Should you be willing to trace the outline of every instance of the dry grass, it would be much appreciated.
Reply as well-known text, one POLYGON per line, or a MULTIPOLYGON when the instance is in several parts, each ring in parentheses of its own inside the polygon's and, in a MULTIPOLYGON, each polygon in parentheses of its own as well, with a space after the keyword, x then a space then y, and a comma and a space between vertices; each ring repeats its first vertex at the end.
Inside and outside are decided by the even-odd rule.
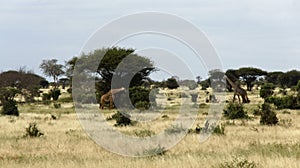
MULTIPOLYGON (((0 167, 10 168, 61 167, 79 168, 84 167, 90 168, 97 167, 176 167, 217 167, 223 163, 232 161, 237 157, 259 164, 259 167, 299 167, 300 163, 300 110, 288 110, 290 113, 282 113, 282 111, 278 111, 278 118, 287 123, 272 127, 259 125, 259 116, 251 120, 245 120, 231 121, 222 120, 219 122, 226 123, 225 136, 212 135, 208 140, 203 143, 199 143, 199 134, 191 133, 186 136, 182 141, 162 155, 158 156, 142 158, 133 158, 120 156, 109 152, 96 144, 86 135, 77 119, 77 117, 70 105, 65 105, 60 109, 56 109, 51 106, 39 105, 25 105, 19 106, 20 112, 20 117, 16 117, 0 116, 0 167), (39 129, 46 135, 38 138, 25 138, 21 137, 25 134, 25 128, 31 122, 36 122, 39 129), (55 120, 51 119, 51 114, 59 115, 59 118, 55 120)), ((158 133, 168 126, 176 116, 176 105, 163 111, 158 118, 149 123, 137 124, 127 127, 115 128, 127 134, 134 135, 136 131, 143 130, 147 130, 158 133), (161 115, 169 116, 162 119, 161 115)), ((255 92, 249 96, 251 100, 251 104, 245 106, 250 115, 253 109, 260 103, 261 99, 257 98, 255 92)), ((201 108, 199 112, 199 116, 192 129, 195 129, 197 123, 202 124, 206 117, 205 113, 209 106, 205 108, 201 108)), ((115 111, 104 111, 105 116, 111 116, 115 111)), ((112 125, 114 121, 110 121, 112 125)))

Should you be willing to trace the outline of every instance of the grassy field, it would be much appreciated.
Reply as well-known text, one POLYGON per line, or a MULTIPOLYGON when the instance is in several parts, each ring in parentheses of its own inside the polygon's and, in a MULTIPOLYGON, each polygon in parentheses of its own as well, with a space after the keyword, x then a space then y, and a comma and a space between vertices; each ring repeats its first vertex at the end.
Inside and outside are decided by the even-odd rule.
MULTIPOLYGON (((199 143, 199 135, 193 132, 188 134, 184 139, 173 148, 158 156, 137 158, 125 157, 109 152, 99 146, 89 138, 82 128, 73 109, 72 103, 63 103, 61 108, 55 109, 53 105, 33 104, 19 105, 20 117, 0 116, 0 168, 17 168, 64 167, 77 168, 85 167, 89 168, 98 167, 176 167, 180 168, 185 167, 220 167, 226 164, 243 163, 260 167, 300 167, 300 110, 277 110, 277 115, 280 121, 277 126, 264 126, 259 124, 259 117, 255 117, 251 115, 258 104, 262 103, 262 99, 258 98, 257 92, 252 92, 249 97, 252 103, 244 105, 249 115, 253 117, 251 120, 227 120, 223 118, 220 122, 225 125, 225 135, 212 135, 208 140, 203 143, 199 143), (30 122, 36 122, 39 128, 45 135, 37 138, 24 137, 26 128, 30 122)), ((173 121, 177 114, 178 106, 169 106, 162 111, 161 116, 154 120, 152 124, 146 123, 138 123, 132 126, 116 128, 122 132, 128 134, 133 135, 142 130, 147 130, 153 133, 157 133, 163 128, 173 121), (161 117, 163 115, 168 117, 161 117)), ((199 109, 198 118, 193 127, 194 130, 197 124, 203 124, 209 105, 199 109)), ((115 111, 103 110, 104 116, 111 116, 115 111)), ((199 101, 204 102, 204 92, 199 101)), ((114 121, 109 121, 112 125, 114 121)))

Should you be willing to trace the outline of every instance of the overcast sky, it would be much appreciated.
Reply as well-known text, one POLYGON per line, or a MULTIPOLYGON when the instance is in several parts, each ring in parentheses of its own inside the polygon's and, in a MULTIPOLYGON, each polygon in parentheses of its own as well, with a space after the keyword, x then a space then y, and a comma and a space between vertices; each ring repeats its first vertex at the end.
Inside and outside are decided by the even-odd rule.
POLYGON ((79 51, 91 35, 99 28, 112 20, 122 16, 139 12, 150 11, 164 12, 177 15, 187 20, 195 25, 204 32, 216 49, 225 69, 246 66, 256 67, 271 71, 278 70, 285 71, 293 69, 299 69, 300 61, 300 2, 295 0, 190 0, 187 2, 180 0, 154 0, 146 2, 139 0, 112 0, 108 1, 90 0, 14 0, 8 1, 4 0, 0 0, 0 70, 4 71, 12 69, 17 69, 22 66, 26 66, 28 70, 32 70, 36 73, 40 74, 39 65, 43 59, 57 58, 61 63, 80 53, 79 51))

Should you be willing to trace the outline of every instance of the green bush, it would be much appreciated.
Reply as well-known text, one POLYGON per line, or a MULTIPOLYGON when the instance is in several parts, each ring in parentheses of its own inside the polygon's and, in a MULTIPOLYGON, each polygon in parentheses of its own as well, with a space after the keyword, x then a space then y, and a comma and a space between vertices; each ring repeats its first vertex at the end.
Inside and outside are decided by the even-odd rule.
POLYGON ((197 102, 198 94, 191 94, 191 98, 192 102, 197 102))
POLYGON ((166 84, 169 89, 175 89, 179 87, 179 86, 175 78, 169 78, 168 80, 167 78, 166 84))
POLYGON ((220 124, 216 126, 213 132, 213 134, 218 135, 225 135, 225 124, 220 124))
POLYGON ((274 91, 275 87, 272 83, 267 83, 261 86, 260 94, 260 97, 264 98, 264 99, 270 96, 272 96, 273 92, 274 93, 273 89, 274 91))
POLYGON ((138 130, 134 131, 134 134, 139 137, 145 138, 146 137, 150 137, 156 134, 155 133, 155 132, 152 131, 147 129, 141 129, 143 130, 138 130))
POLYGON ((163 147, 160 146, 150 149, 144 151, 142 155, 143 156, 149 156, 160 155, 164 155, 166 153, 166 149, 163 147))
POLYGON ((43 93, 42 98, 43 101, 46 101, 51 100, 51 94, 45 93, 43 93))
POLYGON ((6 115, 10 115, 19 116, 19 112, 18 110, 16 101, 12 99, 10 99, 8 100, 3 102, 3 107, 1 111, 1 114, 6 115))
POLYGON ((248 161, 247 159, 241 158, 235 158, 235 159, 229 162, 226 162, 219 165, 219 168, 256 168, 260 166, 257 163, 248 161))
POLYGON ((60 89, 56 88, 49 91, 51 92, 49 93, 55 102, 56 101, 57 101, 59 97, 61 94, 61 93, 60 89))
POLYGON ((59 103, 55 103, 53 104, 54 108, 58 109, 61 108, 61 104, 59 103))
MULTIPOLYGON (((151 102, 155 102, 155 98, 156 98, 155 92, 151 92, 151 90, 147 88, 141 87, 133 87, 129 89, 129 95, 131 102, 135 107, 135 108, 144 109, 149 109, 150 105, 150 99, 151 101, 151 102)), ((156 104, 151 104, 153 106, 156 104)))
POLYGON ((278 119, 275 112, 271 109, 271 107, 268 103, 264 103, 263 105, 262 103, 261 110, 261 116, 260 123, 264 125, 274 125, 278 123, 278 119))
POLYGON ((118 111, 116 112, 118 113, 116 113, 110 118, 116 120, 116 122, 115 126, 126 126, 131 124, 131 122, 130 115, 128 114, 124 114, 118 111))
POLYGON ((24 137, 39 137, 45 134, 43 133, 38 129, 37 124, 38 123, 32 122, 34 123, 29 123, 29 126, 25 129, 26 131, 26 135, 25 133, 24 137))
POLYGON ((282 109, 286 108, 291 109, 300 109, 300 95, 295 96, 291 95, 287 96, 281 97, 277 97, 273 96, 267 98, 265 101, 268 103, 273 103, 277 108, 278 109, 282 109))
POLYGON ((243 119, 248 118, 248 116, 245 110, 244 109, 243 104, 239 103, 235 103, 231 102, 227 105, 226 109, 224 109, 224 116, 229 119, 243 119))
POLYGON ((136 107, 134 108, 143 109, 148 109, 150 106, 149 102, 145 101, 140 101, 136 102, 134 106, 136 107))

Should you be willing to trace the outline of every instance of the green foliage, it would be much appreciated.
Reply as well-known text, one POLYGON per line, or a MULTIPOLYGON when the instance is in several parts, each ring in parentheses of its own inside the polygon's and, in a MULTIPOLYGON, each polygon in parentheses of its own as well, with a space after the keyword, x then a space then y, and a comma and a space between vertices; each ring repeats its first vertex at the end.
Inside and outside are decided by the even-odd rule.
POLYGON ((111 88, 111 87, 116 88, 127 86, 128 79, 131 79, 129 87, 140 86, 145 83, 149 81, 149 76, 151 72, 155 71, 153 64, 148 58, 140 56, 134 53, 134 49, 129 49, 113 47, 114 48, 105 48, 96 50, 90 53, 81 55, 76 62, 76 67, 74 70, 79 74, 84 72, 88 72, 83 76, 89 76, 95 75, 95 69, 99 78, 98 82, 101 83, 96 88, 98 92, 102 95, 101 91, 107 93, 111 88), (114 76, 114 82, 112 82, 114 76), (99 65, 100 59, 101 61, 99 65))
POLYGON ((227 105, 226 109, 224 109, 224 116, 229 119, 243 119, 248 118, 247 112, 244 109, 243 104, 239 103, 235 103, 231 102, 227 105))
POLYGON ((155 132, 152 131, 147 129, 143 129, 141 130, 135 130, 134 133, 137 137, 143 137, 141 138, 150 137, 156 134, 155 133, 155 132))
POLYGON ((43 93, 42 98, 43 101, 47 101, 51 100, 51 94, 47 93, 43 93))
POLYGON ((220 124, 216 126, 213 132, 213 134, 218 135, 225 135, 225 124, 220 124))
POLYGON ((296 89, 299 93, 300 91, 300 81, 299 79, 296 87, 296 89))
POLYGON ((225 74, 222 70, 218 69, 213 69, 215 70, 210 70, 209 73, 209 83, 211 87, 212 87, 214 91, 219 92, 221 92, 225 90, 226 86, 225 79, 224 81, 225 74))
POLYGON ((261 113, 260 111, 261 116, 260 123, 264 125, 274 125, 278 123, 278 119, 275 112, 273 111, 271 107, 268 103, 264 103, 263 105, 262 103, 261 109, 261 113))
POLYGON ((293 70, 286 72, 279 76, 279 82, 282 87, 286 87, 291 88, 292 86, 296 86, 298 82, 300 79, 300 71, 294 70, 293 70))
POLYGON ((274 71, 276 72, 270 72, 266 75, 266 79, 265 79, 267 83, 271 83, 275 85, 280 85, 280 77, 285 73, 278 71, 274 71))
POLYGON ((139 101, 137 102, 136 102, 134 106, 135 106, 135 108, 143 110, 144 109, 148 109, 150 107, 150 103, 146 101, 139 101))
POLYGON ((274 91, 275 87, 272 83, 267 83, 263 85, 262 86, 260 92, 260 97, 264 98, 264 99, 270 96, 272 96, 273 92, 274 93, 273 89, 274 91))
POLYGON ((29 71, 27 72, 23 69, 18 70, 20 71, 7 71, 0 74, 0 87, 9 87, 14 88, 19 90, 19 93, 17 94, 20 94, 25 97, 25 101, 28 102, 33 102, 34 100, 34 96, 39 96, 39 92, 40 84, 41 81, 45 80, 45 79, 29 71))
POLYGON ((29 123, 29 126, 25 128, 26 132, 27 133, 23 136, 26 137, 39 137, 45 134, 43 133, 38 129, 37 124, 38 123, 32 122, 34 123, 29 123))
POLYGON ((48 88, 49 87, 49 83, 46 79, 42 79, 39 84, 41 84, 39 85, 43 88, 48 88))
POLYGON ((13 87, 1 87, 0 90, 0 100, 3 104, 6 101, 10 100, 14 100, 15 96, 20 93, 21 93, 20 90, 13 87))
POLYGON ((175 89, 179 87, 179 85, 176 80, 175 78, 169 78, 168 80, 167 78, 166 85, 169 89, 175 89))
POLYGON ((118 112, 114 114, 111 118, 115 120, 116 122, 115 126, 126 126, 131 124, 132 123, 130 117, 130 115, 129 114, 125 114, 118 111, 116 111, 118 112))
POLYGON ((179 85, 181 86, 185 86, 189 88, 191 90, 193 90, 197 88, 198 86, 198 84, 193 80, 182 80, 184 81, 179 81, 179 85))
POLYGON ((164 155, 166 153, 166 149, 163 147, 159 146, 151 149, 148 149, 143 152, 142 156, 151 156, 160 155, 164 155))
POLYGON ((201 88, 201 90, 207 90, 205 89, 209 88, 210 84, 209 85, 209 80, 205 80, 200 82, 201 88))
POLYGON ((289 95, 290 96, 277 97, 273 96, 269 97, 265 100, 267 103, 273 103, 277 108, 278 109, 282 109, 286 108, 291 109, 300 109, 300 100, 299 100, 300 98, 299 93, 297 96, 289 95))
POLYGON ((3 107, 1 111, 1 114, 6 115, 10 115, 19 116, 19 112, 17 106, 17 104, 15 100, 10 99, 8 100, 3 102, 3 107))
POLYGON ((51 90, 50 91, 49 93, 54 101, 57 101, 59 97, 61 94, 61 93, 60 89, 56 88, 55 88, 51 90))
POLYGON ((129 88, 129 93, 126 91, 123 93, 121 93, 117 96, 115 98, 118 102, 119 107, 123 107, 125 108, 129 107, 130 102, 127 101, 126 95, 129 94, 129 97, 132 105, 136 108, 143 110, 145 109, 149 109, 151 105, 152 106, 153 106, 157 105, 153 103, 155 103, 156 95, 156 91, 154 90, 151 91, 149 88, 141 87, 131 87, 133 88, 129 88))
POLYGON ((260 167, 257 163, 246 160, 248 159, 242 158, 233 158, 235 159, 229 162, 226 162, 219 165, 219 168, 256 168, 260 167))
POLYGON ((55 103, 53 104, 54 108, 58 109, 61 108, 61 104, 59 103, 55 103))
POLYGON ((191 94, 191 98, 192 102, 196 103, 197 102, 198 94, 191 94))
POLYGON ((50 59, 52 60, 43 60, 42 64, 40 64, 40 69, 43 71, 44 75, 48 76, 49 77, 53 77, 54 82, 57 82, 58 81, 58 77, 62 75, 63 73, 64 75, 64 71, 61 69, 63 69, 63 65, 56 63, 59 61, 55 59, 50 59))
POLYGON ((254 109, 253 111, 253 115, 257 116, 260 115, 261 115, 261 113, 260 109, 254 109))
POLYGON ((254 84, 254 82, 257 78, 257 77, 265 75, 267 75, 267 72, 257 68, 249 67, 244 67, 237 70, 237 72, 238 76, 242 78, 242 80, 246 83, 247 87, 247 90, 250 91, 251 91, 254 84))

